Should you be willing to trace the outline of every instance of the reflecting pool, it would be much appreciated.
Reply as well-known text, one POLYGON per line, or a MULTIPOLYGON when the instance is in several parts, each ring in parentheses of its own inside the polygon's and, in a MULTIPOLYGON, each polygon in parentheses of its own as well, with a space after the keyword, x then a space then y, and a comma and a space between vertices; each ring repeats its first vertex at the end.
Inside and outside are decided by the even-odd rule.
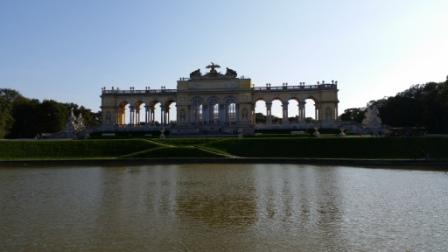
POLYGON ((320 251, 325 250, 376 251, 380 250, 407 251, 445 251, 448 247, 448 173, 443 171, 406 170, 299 165, 247 164, 195 164, 118 167, 0 168, 0 251, 61 251, 65 250, 100 251, 243 251, 320 251))

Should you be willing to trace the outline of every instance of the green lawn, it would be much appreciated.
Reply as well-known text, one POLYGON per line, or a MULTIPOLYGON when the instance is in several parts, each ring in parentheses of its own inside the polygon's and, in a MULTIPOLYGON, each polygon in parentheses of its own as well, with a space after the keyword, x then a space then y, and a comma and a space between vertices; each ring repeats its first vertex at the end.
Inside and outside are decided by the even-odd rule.
POLYGON ((60 140, 56 141, 38 140, 11 141, 7 140, 0 141, 0 159, 53 159, 76 158, 110 158, 119 156, 145 149, 153 148, 159 146, 151 142, 145 140, 133 139, 127 140, 60 140))
POLYGON ((364 137, 324 137, 320 138, 304 137, 261 137, 250 137, 239 139, 235 137, 213 138, 175 138, 147 140, 142 139, 102 140, 60 140, 56 141, 38 140, 4 140, 0 141, 0 159, 6 160, 15 159, 58 159, 81 158, 153 158, 168 157, 172 158, 195 157, 269 157, 280 158, 284 157, 293 158, 357 158, 380 159, 419 159, 423 158, 438 159, 448 159, 448 137, 402 137, 386 138, 364 137))
POLYGON ((127 158, 170 158, 183 157, 181 158, 190 157, 192 158, 197 157, 222 157, 222 156, 211 152, 205 151, 199 148, 195 147, 183 146, 178 147, 162 147, 148 150, 125 156, 127 158))
POLYGON ((448 138, 427 137, 391 138, 359 137, 330 137, 326 138, 255 138, 233 139, 226 139, 219 141, 207 143, 206 146, 216 148, 234 155, 248 157, 286 157, 309 158, 399 158, 411 159, 420 158, 448 159, 448 138))

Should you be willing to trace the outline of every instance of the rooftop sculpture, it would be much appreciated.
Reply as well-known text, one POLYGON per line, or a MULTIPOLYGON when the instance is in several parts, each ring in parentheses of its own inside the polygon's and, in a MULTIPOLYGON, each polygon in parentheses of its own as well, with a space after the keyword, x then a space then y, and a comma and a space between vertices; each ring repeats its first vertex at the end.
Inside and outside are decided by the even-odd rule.
POLYGON ((233 79, 237 78, 237 72, 229 68, 226 68, 226 72, 227 73, 223 74, 216 70, 221 67, 221 66, 212 62, 210 64, 205 67, 208 69, 210 69, 210 71, 204 75, 203 76, 200 70, 201 69, 198 69, 190 73, 190 78, 191 80, 214 79, 233 79))

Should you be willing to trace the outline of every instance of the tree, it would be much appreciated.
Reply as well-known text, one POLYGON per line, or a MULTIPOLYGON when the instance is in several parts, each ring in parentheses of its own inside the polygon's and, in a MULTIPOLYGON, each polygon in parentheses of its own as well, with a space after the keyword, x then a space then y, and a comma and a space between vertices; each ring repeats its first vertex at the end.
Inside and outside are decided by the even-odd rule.
POLYGON ((38 116, 38 111, 39 101, 35 99, 31 100, 22 97, 15 100, 12 107, 11 114, 14 119, 10 134, 6 137, 13 138, 30 138, 34 137, 39 133, 38 116))
POLYGON ((265 123, 266 121, 266 116, 264 114, 260 113, 255 113, 255 119, 257 123, 265 123))
POLYGON ((0 138, 4 138, 10 131, 13 125, 14 121, 14 119, 11 114, 12 107, 12 103, 18 98, 23 97, 17 91, 10 89, 0 89, 0 138))
POLYGON ((365 113, 365 108, 348 108, 350 109, 346 109, 343 114, 340 115, 340 119, 343 121, 353 121, 361 123, 364 117, 365 113))
POLYGON ((68 111, 65 105, 57 102, 53 100, 44 100, 38 107, 38 125, 39 133, 54 133, 62 130, 66 123, 68 115, 68 111))
POLYGON ((425 127, 429 132, 436 133, 448 133, 448 79, 447 81, 440 83, 431 82, 423 85, 415 85, 404 91, 399 93, 395 96, 381 99, 374 102, 379 110, 380 116, 384 124, 396 127, 425 127))
POLYGON ((9 132, 11 128, 14 121, 11 115, 11 104, 4 97, 0 96, 0 138, 4 138, 9 132))

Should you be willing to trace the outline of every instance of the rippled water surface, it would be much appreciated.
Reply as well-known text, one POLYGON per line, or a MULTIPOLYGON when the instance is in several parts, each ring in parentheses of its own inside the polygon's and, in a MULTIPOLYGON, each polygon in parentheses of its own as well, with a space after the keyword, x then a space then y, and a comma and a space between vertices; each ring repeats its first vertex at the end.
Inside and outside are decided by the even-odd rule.
POLYGON ((61 251, 65 250, 112 251, 225 251, 306 251, 327 250, 374 251, 379 250, 402 251, 446 251, 448 247, 448 173, 441 171, 394 170, 341 167, 291 165, 175 165, 128 167, 115 167, 13 168, 0 170, 0 251, 61 251))

